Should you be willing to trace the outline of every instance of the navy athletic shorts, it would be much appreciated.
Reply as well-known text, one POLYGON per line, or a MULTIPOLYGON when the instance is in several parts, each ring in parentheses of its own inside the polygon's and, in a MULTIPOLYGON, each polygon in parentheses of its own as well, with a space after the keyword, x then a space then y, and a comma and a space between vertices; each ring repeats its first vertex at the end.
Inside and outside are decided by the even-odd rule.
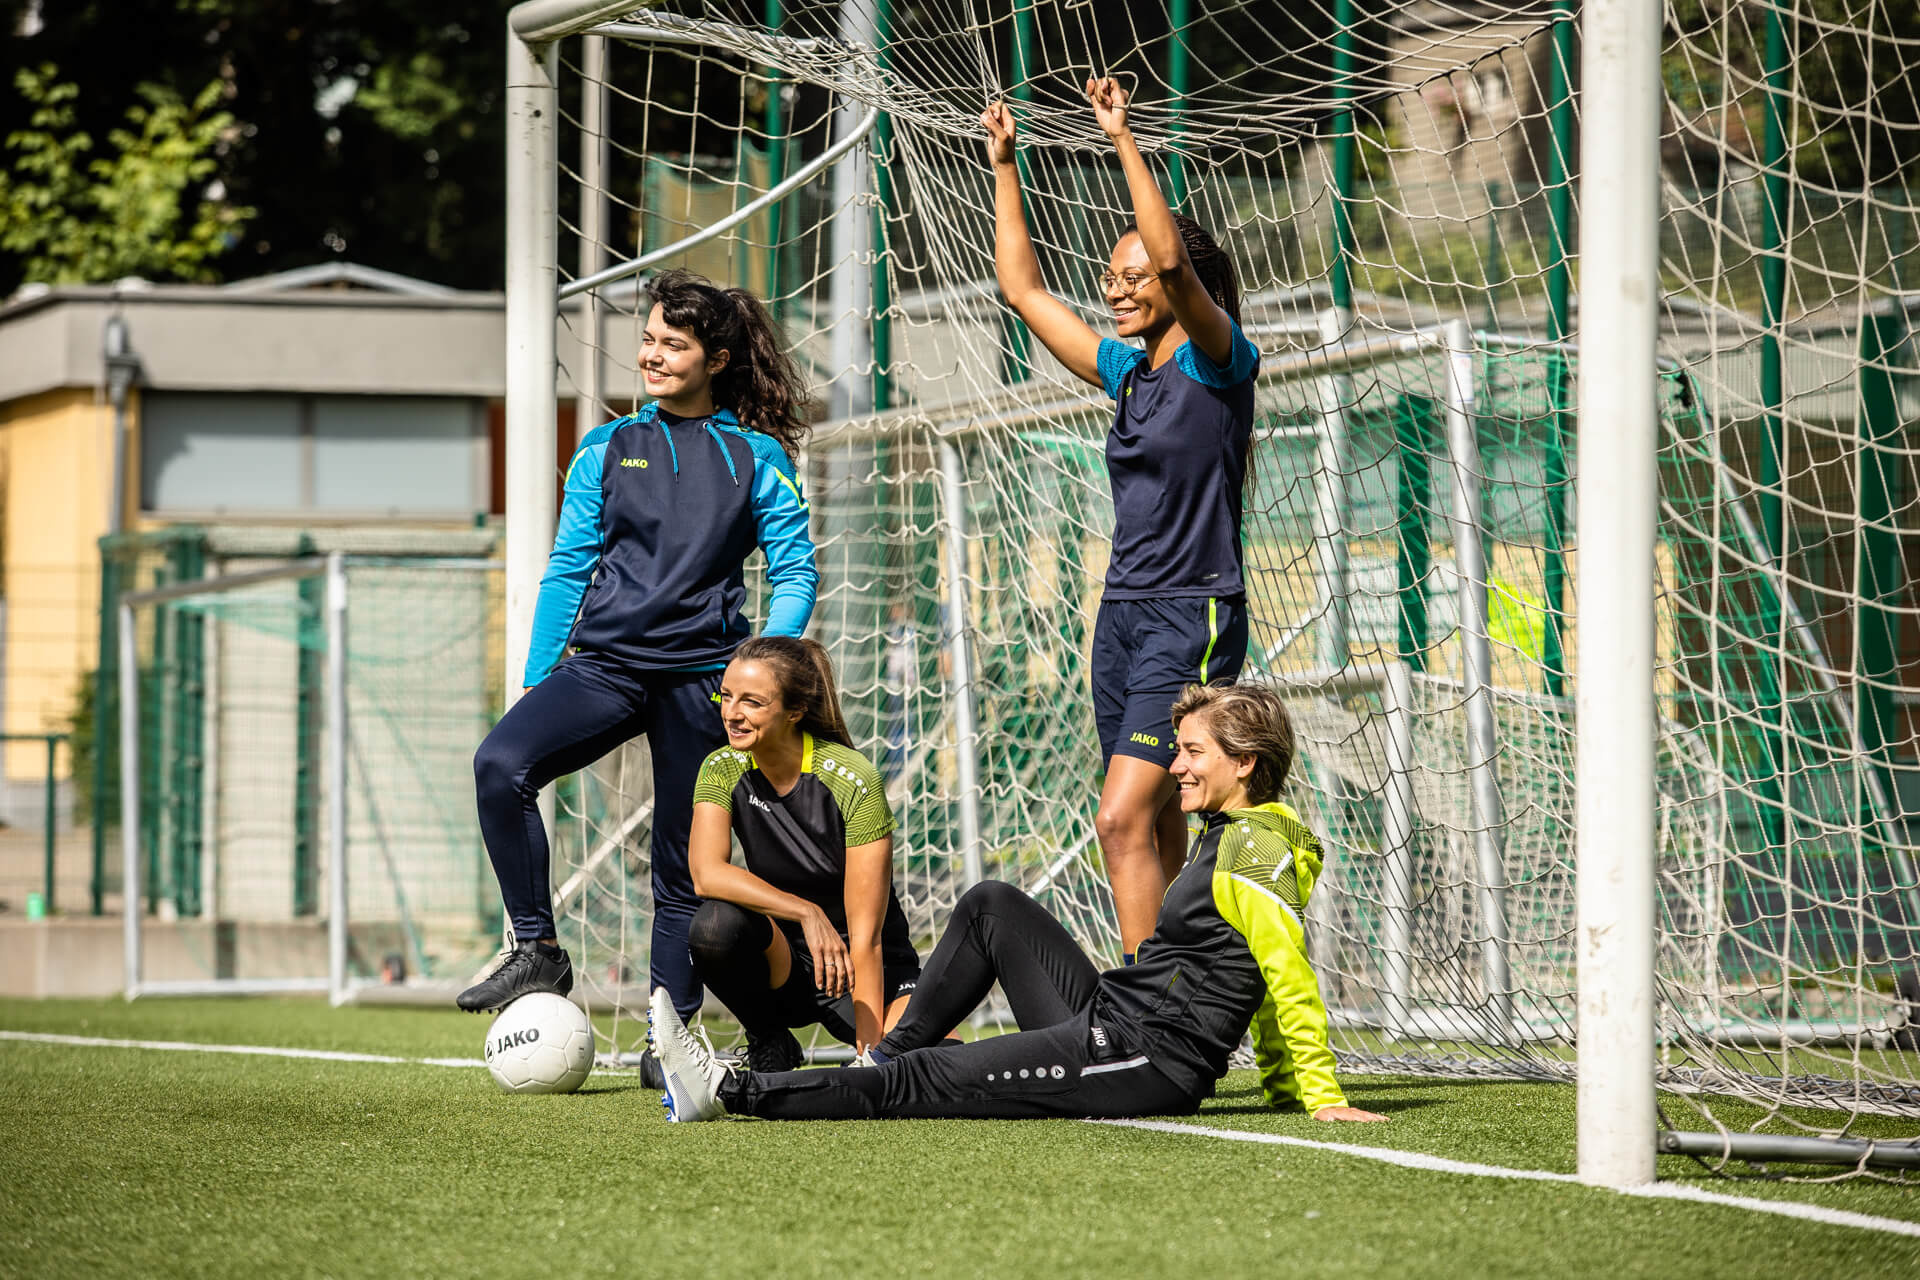
POLYGON ((1132 756, 1167 768, 1175 755, 1170 707, 1187 685, 1232 683, 1245 661, 1249 632, 1244 596, 1228 597, 1177 597, 1148 600, 1103 600, 1097 614, 1091 656, 1093 701, 1103 763, 1118 755, 1132 756))

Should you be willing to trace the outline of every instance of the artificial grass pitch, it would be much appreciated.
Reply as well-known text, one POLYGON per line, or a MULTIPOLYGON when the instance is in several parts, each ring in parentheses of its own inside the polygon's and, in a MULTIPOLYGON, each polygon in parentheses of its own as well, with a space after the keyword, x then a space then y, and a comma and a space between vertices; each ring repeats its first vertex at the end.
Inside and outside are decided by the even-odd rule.
MULTIPOLYGON (((0 1042, 0 1127, 10 1146, 0 1177, 0 1275, 442 1275, 615 1274, 671 1278, 729 1274, 1079 1276, 1541 1276, 1910 1276, 1920 1271, 1920 1239, 1687 1202, 1636 1199, 1569 1185, 1407 1170, 1343 1154, 1059 1121, 666 1124, 656 1096, 628 1074, 597 1073, 580 1094, 545 1099, 501 1095, 481 1069, 0 1042)), ((1264 1108, 1251 1073, 1233 1073, 1209 1108, 1182 1123, 1404 1149, 1521 1169, 1572 1169, 1573 1090, 1562 1087, 1349 1077, 1352 1100, 1394 1116, 1387 1126, 1331 1126, 1264 1108)), ((332 1010, 315 1001, 0 1002, 0 1029, 101 1037, 280 1046, 428 1058, 476 1058, 487 1019, 389 1008, 332 1010)), ((1723 1193, 1799 1201, 1920 1222, 1920 1189, 1857 1180, 1820 1185, 1712 1181, 1689 1161, 1662 1161, 1662 1174, 1723 1193)), ((1874 1122, 1889 1137, 1913 1127, 1874 1122)))

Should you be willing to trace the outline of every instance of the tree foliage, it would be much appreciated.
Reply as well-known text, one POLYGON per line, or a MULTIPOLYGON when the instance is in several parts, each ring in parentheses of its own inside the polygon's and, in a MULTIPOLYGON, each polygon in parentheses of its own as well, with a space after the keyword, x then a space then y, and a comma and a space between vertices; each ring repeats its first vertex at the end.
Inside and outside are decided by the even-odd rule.
POLYGON ((1794 171, 1806 180, 1844 190, 1887 184, 1915 186, 1914 162, 1920 159, 1920 98, 1915 92, 1920 74, 1920 0, 1803 0, 1792 6, 1773 0, 1674 0, 1670 10, 1670 39, 1662 70, 1671 96, 1693 139, 1757 166, 1762 158, 1769 105, 1777 112, 1794 171), (1783 91, 1769 95, 1765 79, 1768 15, 1780 15, 1786 61, 1783 91))
POLYGON ((77 85, 60 81, 55 67, 20 68, 14 86, 33 109, 27 127, 5 137, 8 166, 0 169, 0 251, 16 256, 22 280, 52 283, 102 281, 130 275, 200 281, 214 277, 209 263, 234 244, 254 210, 227 203, 219 186, 210 182, 218 166, 217 154, 236 130, 231 114, 213 109, 222 89, 218 81, 208 83, 189 104, 167 87, 148 82, 134 88, 141 101, 127 109, 123 125, 108 130, 106 154, 99 154, 92 135, 75 127, 77 85))
MULTIPOLYGON (((503 206, 502 113, 506 0, 451 6, 437 0, 71 0, 60 3, 0 0, 10 37, 0 41, 0 84, 12 83, 19 71, 55 63, 78 92, 60 104, 72 113, 62 138, 104 139, 116 128, 138 133, 128 111, 158 109, 142 85, 190 107, 216 84, 218 113, 230 119, 229 133, 186 192, 179 232, 190 232, 198 217, 194 197, 215 183, 227 204, 256 211, 217 251, 197 261, 191 275, 236 278, 337 260, 358 262, 459 287, 492 289, 501 283, 503 206)), ((31 128, 36 106, 13 94, 0 92, 0 137, 31 128)), ((0 297, 26 279, 27 258, 16 249, 0 245, 0 297)))

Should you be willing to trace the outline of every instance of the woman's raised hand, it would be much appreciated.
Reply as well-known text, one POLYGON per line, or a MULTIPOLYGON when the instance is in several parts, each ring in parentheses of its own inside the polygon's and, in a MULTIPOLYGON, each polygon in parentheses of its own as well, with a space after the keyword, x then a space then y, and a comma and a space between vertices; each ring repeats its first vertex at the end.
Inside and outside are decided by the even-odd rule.
POLYGON ((1085 90, 1101 130, 1111 138, 1117 138, 1128 131, 1128 107, 1130 96, 1117 80, 1110 77, 1087 80, 1085 90))
POLYGON ((1013 114, 1003 102, 995 102, 984 111, 981 117, 981 123, 988 135, 988 147, 990 162, 996 165, 1010 165, 1014 163, 1016 126, 1013 114))

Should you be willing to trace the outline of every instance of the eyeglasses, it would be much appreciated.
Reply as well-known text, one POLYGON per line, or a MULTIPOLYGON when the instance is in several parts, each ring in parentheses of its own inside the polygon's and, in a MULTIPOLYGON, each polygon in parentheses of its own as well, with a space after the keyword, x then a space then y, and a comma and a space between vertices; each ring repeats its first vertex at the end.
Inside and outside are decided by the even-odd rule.
POLYGON ((1117 288, 1122 294, 1129 296, 1135 294, 1140 287, 1157 278, 1157 273, 1142 273, 1130 271, 1117 276, 1110 272, 1102 273, 1098 278, 1104 294, 1112 292, 1117 288))

